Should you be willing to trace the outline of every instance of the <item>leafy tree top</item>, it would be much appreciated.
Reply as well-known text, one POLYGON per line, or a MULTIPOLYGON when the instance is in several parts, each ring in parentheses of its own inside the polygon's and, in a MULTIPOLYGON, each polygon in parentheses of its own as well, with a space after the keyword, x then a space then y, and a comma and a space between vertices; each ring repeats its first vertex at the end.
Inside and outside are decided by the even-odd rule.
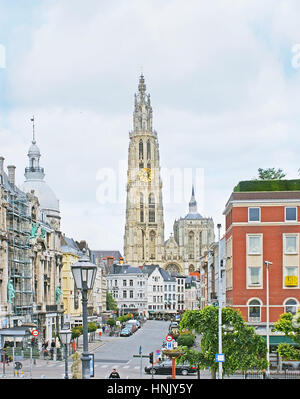
MULTIPOLYGON (((240 312, 230 308, 222 308, 222 346, 225 357, 225 361, 223 364, 223 370, 225 374, 232 374, 238 370, 243 371, 255 368, 262 370, 267 367, 266 352, 266 344, 264 339, 256 334, 254 328, 246 324, 240 312)), ((201 310, 187 311, 183 314, 180 324, 180 329, 185 328, 192 330, 201 335, 200 351, 197 352, 190 349, 180 358, 179 363, 188 360, 191 364, 197 360, 197 364, 202 368, 210 367, 212 372, 216 372, 218 368, 218 364, 215 359, 215 356, 218 352, 218 309, 212 306, 208 306, 201 310)))
POLYGON ((274 168, 266 168, 268 169, 259 168, 258 171, 258 179, 261 180, 279 180, 283 179, 286 175, 283 171, 282 169, 278 168, 277 170, 274 168))

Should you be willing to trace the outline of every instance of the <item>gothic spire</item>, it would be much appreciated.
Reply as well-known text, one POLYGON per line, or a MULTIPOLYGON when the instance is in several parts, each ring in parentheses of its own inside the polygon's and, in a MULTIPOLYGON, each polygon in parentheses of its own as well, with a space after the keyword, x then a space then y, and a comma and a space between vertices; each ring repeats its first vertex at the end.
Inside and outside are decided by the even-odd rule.
POLYGON ((195 198, 194 185, 192 187, 192 192, 191 199, 189 203, 189 213, 197 213, 197 203, 195 198))
POLYGON ((146 95, 146 86, 144 76, 145 75, 141 74, 139 79, 138 90, 138 94, 135 94, 134 99, 134 108, 133 121, 134 131, 152 132, 152 110, 150 98, 150 94, 146 95))

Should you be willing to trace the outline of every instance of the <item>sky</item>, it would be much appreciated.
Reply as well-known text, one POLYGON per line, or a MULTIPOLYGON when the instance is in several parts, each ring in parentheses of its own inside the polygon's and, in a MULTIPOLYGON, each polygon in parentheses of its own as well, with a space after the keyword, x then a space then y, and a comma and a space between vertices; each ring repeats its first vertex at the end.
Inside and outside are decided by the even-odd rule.
POLYGON ((296 0, 162 0, 62 0, 0 0, 0 155, 5 158, 5 165, 14 164, 16 168, 16 181, 19 186, 23 185, 28 150, 32 137, 31 116, 35 116, 36 139, 42 155, 40 163, 45 169, 46 181, 59 199, 62 232, 76 240, 86 240, 91 249, 123 251, 126 191, 126 176, 129 136, 132 126, 134 95, 137 91, 139 76, 143 73, 153 109, 153 126, 158 135, 163 188, 165 239, 170 236, 174 220, 187 215, 192 182, 194 183, 198 210, 203 216, 213 218, 215 226, 220 222, 224 233, 224 208, 233 188, 241 180, 256 178, 258 168, 282 168, 288 179, 299 178, 300 68, 300 2, 296 0), (168 174, 175 169, 181 177, 169 186, 168 174))

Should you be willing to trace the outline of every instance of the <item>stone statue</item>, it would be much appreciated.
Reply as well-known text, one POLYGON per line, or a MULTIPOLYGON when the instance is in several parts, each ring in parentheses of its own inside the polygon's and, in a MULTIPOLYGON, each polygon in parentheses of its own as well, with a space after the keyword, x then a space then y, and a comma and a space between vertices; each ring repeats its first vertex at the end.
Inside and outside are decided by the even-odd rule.
POLYGON ((13 298, 15 297, 15 290, 12 283, 12 282, 11 278, 8 283, 8 303, 11 303, 13 298))
POLYGON ((56 301, 57 306, 60 302, 60 298, 63 293, 60 288, 60 286, 59 284, 56 288, 56 296, 55 294, 56 299, 55 299, 56 301))
POLYGON ((33 222, 31 231, 30 236, 30 238, 36 238, 37 236, 37 232, 39 227, 39 223, 34 223, 33 222))
POLYGON ((46 232, 47 231, 43 228, 41 228, 41 231, 40 238, 45 238, 46 232))

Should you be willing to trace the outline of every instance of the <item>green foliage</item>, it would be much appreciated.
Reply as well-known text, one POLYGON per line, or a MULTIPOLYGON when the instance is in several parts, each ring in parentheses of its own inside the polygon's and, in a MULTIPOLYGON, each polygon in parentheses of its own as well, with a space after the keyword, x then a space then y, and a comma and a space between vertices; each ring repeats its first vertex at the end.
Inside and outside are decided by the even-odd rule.
MULTIPOLYGON (((300 346, 300 311, 298 311, 296 315, 289 313, 282 313, 279 319, 274 325, 275 330, 283 333, 294 341, 297 346, 300 346)), ((300 349, 296 348, 292 345, 286 343, 278 345, 277 351, 281 357, 287 360, 300 360, 300 349)))
POLYGON ((82 327, 80 326, 76 326, 78 327, 74 327, 71 329, 72 333, 72 339, 78 338, 82 333, 82 327))
POLYGON ((259 177, 257 177, 261 180, 279 180, 286 176, 285 172, 284 174, 283 171, 283 170, 279 168, 280 169, 275 170, 275 168, 269 168, 265 169, 259 168, 258 171, 259 177))
POLYGON ((91 322, 89 323, 88 324, 88 332, 93 332, 97 330, 97 323, 95 322, 91 322))
MULTIPOLYGON (((224 374, 231 374, 239 370, 244 371, 253 369, 264 370, 267 366, 266 354, 267 350, 263 337, 256 335, 254 328, 247 325, 239 312, 230 308, 222 308, 222 345, 225 356, 225 361, 223 364, 223 370, 224 374)), ((200 369, 210 367, 213 377, 218 369, 218 364, 215 359, 215 356, 218 352, 218 309, 212 306, 208 306, 201 310, 186 311, 183 315, 180 324, 180 329, 186 328, 190 330, 194 330, 201 335, 201 347, 199 352, 192 349, 186 350, 184 355, 180 358, 179 362, 186 360, 191 364, 197 365, 200 369)))
POLYGON ((265 191, 300 191, 300 179, 295 179, 293 180, 256 180, 242 181, 237 184, 234 188, 234 192, 249 192, 256 191, 254 192, 265 191))
POLYGON ((188 333, 184 334, 182 334, 178 336, 176 340, 179 346, 184 346, 189 347, 189 348, 193 346, 195 341, 195 337, 192 335, 188 333))
POLYGON ((289 344, 285 343, 282 343, 278 345, 277 351, 279 354, 283 359, 284 360, 295 360, 299 361, 300 359, 300 350, 289 344))
POLYGON ((131 315, 129 314, 125 314, 127 315, 123 315, 116 318, 118 319, 115 320, 122 322, 120 323, 125 323, 127 321, 131 319, 131 315))
POLYGON ((106 324, 112 327, 116 325, 116 321, 112 318, 109 318, 106 323, 108 323, 106 324))
POLYGON ((118 311, 117 303, 110 292, 108 290, 106 293, 106 308, 107 310, 111 310, 118 311))

